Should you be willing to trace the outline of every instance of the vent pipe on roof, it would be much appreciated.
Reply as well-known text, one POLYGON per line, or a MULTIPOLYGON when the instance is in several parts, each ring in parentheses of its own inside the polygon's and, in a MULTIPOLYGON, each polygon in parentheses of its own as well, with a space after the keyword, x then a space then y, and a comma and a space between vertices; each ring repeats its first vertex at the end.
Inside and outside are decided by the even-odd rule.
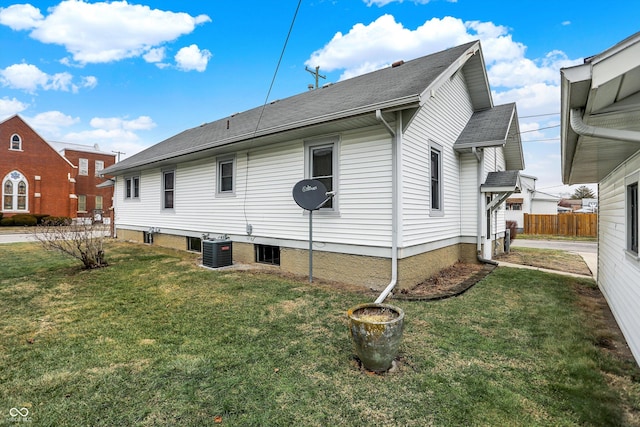
POLYGON ((571 127, 578 135, 592 137, 603 138, 622 141, 632 142, 636 143, 640 142, 640 132, 618 129, 599 127, 588 125, 584 122, 582 116, 584 110, 578 109, 570 109, 570 121, 571 127))
POLYGON ((392 68, 395 68, 400 66, 404 64, 404 61, 402 60, 398 60, 400 61, 397 61, 393 63, 392 64, 392 68))

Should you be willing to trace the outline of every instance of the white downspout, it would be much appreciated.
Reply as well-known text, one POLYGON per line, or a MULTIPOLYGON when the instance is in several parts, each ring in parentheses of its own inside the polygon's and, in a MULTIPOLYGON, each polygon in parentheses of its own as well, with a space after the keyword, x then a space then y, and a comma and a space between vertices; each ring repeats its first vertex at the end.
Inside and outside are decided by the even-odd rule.
POLYGON ((375 303, 382 303, 396 286, 398 275, 398 235, 399 213, 400 194, 399 183, 399 165, 401 157, 402 127, 401 112, 396 112, 396 131, 384 120, 380 109, 376 110, 376 117, 386 128, 391 135, 392 139, 392 211, 391 260, 392 264, 391 275, 391 281, 375 301, 375 303))
POLYGON ((483 216, 486 210, 483 208, 484 202, 484 198, 483 193, 479 190, 482 183, 484 162, 484 149, 480 152, 474 147, 472 147, 472 153, 475 155, 478 162, 477 171, 477 190, 478 188, 477 210, 477 258, 479 262, 497 265, 496 261, 485 259, 482 255, 482 240, 483 216))
POLYGON ((632 142, 636 143, 640 142, 640 132, 627 130, 599 127, 588 125, 582 120, 582 111, 579 109, 570 109, 570 120, 571 128, 579 135, 583 136, 603 138, 622 141, 632 142))

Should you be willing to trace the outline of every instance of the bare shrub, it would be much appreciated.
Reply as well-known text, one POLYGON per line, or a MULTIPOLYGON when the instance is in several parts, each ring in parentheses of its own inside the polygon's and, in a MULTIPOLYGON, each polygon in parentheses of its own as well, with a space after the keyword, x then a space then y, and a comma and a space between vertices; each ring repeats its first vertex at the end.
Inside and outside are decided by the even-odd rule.
POLYGON ((105 234, 102 224, 98 225, 84 222, 68 223, 60 225, 60 222, 45 220, 42 224, 35 227, 34 236, 42 245, 46 250, 55 250, 71 256, 81 261, 85 269, 92 269, 107 266, 103 245, 105 234))

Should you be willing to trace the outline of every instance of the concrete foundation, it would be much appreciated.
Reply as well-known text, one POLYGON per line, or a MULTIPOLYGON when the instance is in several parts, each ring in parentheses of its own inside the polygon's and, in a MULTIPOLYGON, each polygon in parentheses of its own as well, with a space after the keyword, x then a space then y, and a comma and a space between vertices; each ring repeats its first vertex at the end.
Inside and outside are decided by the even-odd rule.
MULTIPOLYGON (((314 250, 313 257, 313 278, 359 285, 376 290, 383 290, 391 280, 391 259, 387 258, 337 253, 314 250)), ((470 262, 477 262, 475 244, 457 244, 401 259, 398 264, 398 289, 410 288, 459 261, 470 262)), ((308 250, 280 247, 280 266, 275 266, 279 271, 300 276, 309 276, 309 257, 308 250)), ((233 242, 233 263, 248 264, 255 264, 255 247, 252 243, 233 242)), ((187 250, 186 237, 157 233, 153 237, 153 245, 182 250, 187 250)), ((117 233, 118 239, 142 243, 144 239, 144 232, 118 228, 117 233)))

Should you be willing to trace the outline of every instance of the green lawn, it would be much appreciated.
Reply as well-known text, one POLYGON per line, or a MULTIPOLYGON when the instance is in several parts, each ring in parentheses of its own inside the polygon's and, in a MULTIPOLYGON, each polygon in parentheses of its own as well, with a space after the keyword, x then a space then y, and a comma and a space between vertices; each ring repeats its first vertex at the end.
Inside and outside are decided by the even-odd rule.
POLYGON ((397 371, 379 376, 362 371, 356 362, 347 328, 346 310, 352 305, 373 300, 367 294, 252 272, 217 272, 198 267, 195 254, 133 244, 113 243, 107 245, 108 268, 81 272, 74 261, 40 249, 36 244, 0 244, 0 424, 19 425, 10 415, 11 408, 27 408, 33 426, 225 425, 233 426, 392 426, 637 425, 640 408, 640 375, 634 361, 617 358, 596 345, 603 338, 602 323, 579 299, 577 290, 594 288, 594 282, 531 271, 500 268, 460 297, 434 302, 388 301, 405 309, 406 325, 397 371))

